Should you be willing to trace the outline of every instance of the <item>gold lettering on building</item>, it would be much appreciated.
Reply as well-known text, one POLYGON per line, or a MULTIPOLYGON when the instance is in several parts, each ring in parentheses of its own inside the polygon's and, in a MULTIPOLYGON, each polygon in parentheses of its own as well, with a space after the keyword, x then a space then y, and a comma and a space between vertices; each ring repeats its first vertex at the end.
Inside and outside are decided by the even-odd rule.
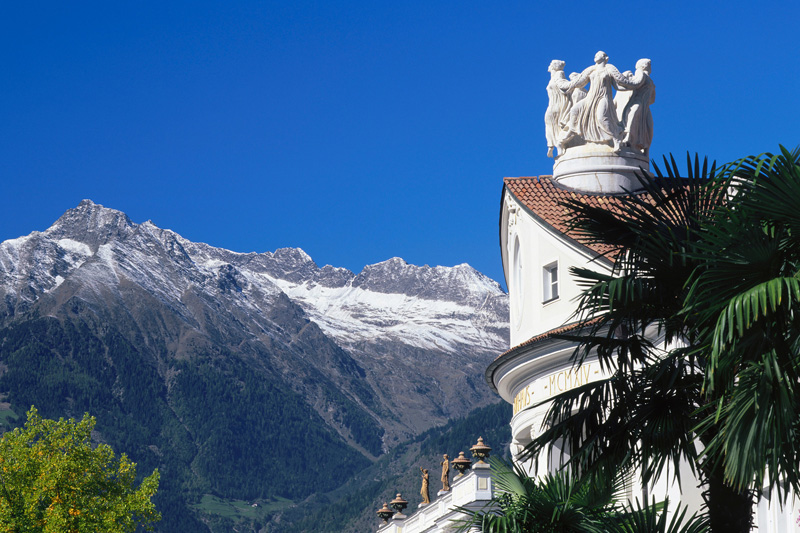
POLYGON ((554 394, 564 392, 583 385, 589 382, 589 377, 591 373, 591 364, 587 364, 576 369, 564 370, 556 373, 549 376, 549 394, 554 394))
POLYGON ((515 397, 513 405, 513 412, 514 416, 518 412, 528 407, 532 404, 532 399, 533 395, 532 386, 528 385, 519 392, 515 397))
POLYGON ((519 391, 515 397, 513 403, 513 414, 515 415, 520 411, 532 405, 536 389, 545 389, 539 394, 543 393, 545 397, 550 396, 567 391, 580 386, 587 384, 592 373, 592 363, 587 363, 576 369, 563 370, 549 375, 528 385, 519 391))

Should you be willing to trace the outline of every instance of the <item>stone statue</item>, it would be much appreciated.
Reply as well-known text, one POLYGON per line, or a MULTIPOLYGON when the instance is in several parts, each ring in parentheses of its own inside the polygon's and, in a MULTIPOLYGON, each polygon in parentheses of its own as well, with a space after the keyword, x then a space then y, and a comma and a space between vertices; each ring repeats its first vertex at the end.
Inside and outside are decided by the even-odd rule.
POLYGON ((635 72, 627 70, 622 73, 610 63, 608 55, 600 50, 594 57, 594 64, 579 73, 571 73, 568 80, 564 74, 564 61, 553 60, 549 66, 550 78, 547 89, 549 99, 545 119, 548 156, 554 157, 554 147, 557 151, 553 167, 553 180, 566 187, 591 192, 614 193, 637 190, 641 187, 640 174, 650 172, 649 151, 653 136, 653 119, 649 106, 655 102, 655 85, 650 77, 652 63, 648 58, 637 61, 635 72))
POLYGON ((420 494, 423 500, 422 504, 430 504, 429 483, 429 473, 427 469, 420 468, 422 475, 422 485, 420 490, 420 494))
POLYGON ((571 107, 568 128, 559 141, 559 153, 563 152, 571 139, 577 136, 588 142, 603 144, 612 143, 614 153, 620 151, 624 135, 624 128, 618 119, 613 99, 613 90, 621 86, 625 88, 635 88, 634 84, 623 76, 616 67, 608 63, 608 57, 603 51, 598 51, 594 58, 595 65, 588 67, 574 80, 567 85, 564 90, 572 90, 589 82, 590 86, 587 96, 571 107))
POLYGON ((447 454, 443 454, 443 461, 441 462, 442 468, 442 474, 441 479, 443 487, 442 490, 444 492, 450 491, 449 466, 449 459, 447 454))
POLYGON ((636 73, 631 79, 631 85, 636 86, 622 112, 622 122, 625 126, 625 136, 623 140, 626 145, 649 156, 649 148, 653 138, 653 121, 649 106, 655 102, 655 85, 650 77, 651 67, 650 59, 643 58, 636 62, 636 73))
MULTIPOLYGON (((632 94, 632 90, 618 88, 613 100, 616 110, 619 122, 624 125, 623 115, 625 108, 630 100, 632 94)), ((628 70, 622 73, 623 77, 629 79, 633 77, 633 72, 628 70)))
MULTIPOLYGON (((582 87, 575 87, 571 95, 572 104, 574 105, 581 100, 586 97, 588 91, 582 87)), ((569 75, 569 79, 572 81, 576 80, 580 75, 580 73, 573 72, 569 75)))
POLYGON ((553 157, 553 150, 562 134, 567 122, 572 104, 569 94, 563 91, 559 87, 559 82, 566 83, 567 80, 563 70, 565 65, 565 61, 553 60, 547 70, 551 73, 551 79, 546 88, 549 99, 548 107, 545 113, 545 125, 548 150, 547 157, 553 157))

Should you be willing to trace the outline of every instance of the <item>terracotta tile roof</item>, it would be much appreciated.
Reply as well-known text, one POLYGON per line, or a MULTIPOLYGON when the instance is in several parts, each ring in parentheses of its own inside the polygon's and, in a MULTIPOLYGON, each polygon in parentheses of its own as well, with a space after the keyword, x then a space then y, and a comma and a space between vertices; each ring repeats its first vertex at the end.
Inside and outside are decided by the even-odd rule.
MULTIPOLYGON (((597 193, 587 193, 561 187, 555 183, 549 175, 536 177, 527 177, 505 178, 504 183, 506 189, 524 206, 535 216, 569 238, 568 223, 571 210, 559 204, 567 200, 577 200, 587 204, 615 210, 619 207, 619 197, 624 195, 613 195, 597 193)), ((601 244, 588 244, 580 243, 596 253, 613 257, 613 247, 601 244)))
POLYGON ((563 325, 535 336, 511 348, 497 357, 496 361, 511 353, 523 347, 529 346, 547 338, 577 330, 597 323, 601 319, 598 317, 584 321, 579 321, 563 325))
POLYGON ((502 358, 508 354, 515 351, 520 348, 528 346, 550 337, 579 329, 583 324, 580 322, 576 322, 564 325, 563 325, 535 336, 511 348, 505 352, 499 355, 496 359, 502 358))
POLYGON ((597 323, 602 318, 598 317, 583 321, 578 321, 560 326, 535 336, 517 345, 502 353, 490 364, 485 373, 485 377, 487 382, 492 389, 496 391, 493 379, 494 372, 506 359, 514 357, 521 349, 532 345, 549 338, 562 334, 572 332, 597 323))

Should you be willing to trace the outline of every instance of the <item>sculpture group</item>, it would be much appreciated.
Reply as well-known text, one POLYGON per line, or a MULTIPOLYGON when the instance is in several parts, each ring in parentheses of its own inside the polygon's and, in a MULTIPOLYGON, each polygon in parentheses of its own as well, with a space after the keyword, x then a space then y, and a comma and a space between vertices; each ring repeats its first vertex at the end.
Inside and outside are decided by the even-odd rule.
POLYGON ((564 72, 565 61, 553 60, 548 69, 552 75, 547 87, 549 103, 545 116, 546 135, 549 157, 553 157, 555 147, 560 157, 570 147, 592 143, 610 146, 616 154, 625 148, 648 156, 653 134, 653 122, 649 107, 655 100, 655 86, 650 76, 652 62, 648 59, 637 60, 635 73, 628 71, 620 73, 616 67, 608 62, 609 58, 604 52, 598 51, 594 59, 595 64, 578 73, 573 73, 567 78, 564 72))

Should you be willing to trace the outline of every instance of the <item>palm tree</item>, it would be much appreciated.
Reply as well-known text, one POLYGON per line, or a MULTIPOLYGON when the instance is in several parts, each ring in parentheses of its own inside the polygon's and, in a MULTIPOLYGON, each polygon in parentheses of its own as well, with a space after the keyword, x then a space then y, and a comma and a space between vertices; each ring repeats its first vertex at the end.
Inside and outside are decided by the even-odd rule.
POLYGON ((679 509, 669 521, 666 505, 653 503, 647 506, 620 504, 620 496, 624 487, 623 476, 618 474, 610 480, 595 476, 589 478, 572 476, 567 468, 538 480, 531 479, 518 465, 511 465, 492 457, 492 474, 495 490, 498 495, 484 510, 476 511, 460 508, 468 517, 459 522, 459 530, 465 532, 476 528, 485 533, 703 533, 707 531, 707 518, 694 516, 686 520, 686 509, 679 509))
POLYGON ((702 349, 708 339, 707 319, 698 312, 686 312, 686 302, 692 281, 707 260, 708 229, 729 213, 729 195, 734 182, 731 173, 717 174, 715 167, 688 158, 688 172, 682 178, 674 159, 666 160, 666 176, 655 165, 656 179, 641 179, 645 194, 623 196, 617 210, 602 209, 575 202, 566 204, 574 210, 573 234, 585 242, 611 245, 615 251, 613 272, 609 275, 586 269, 573 269, 584 289, 577 311, 585 324, 582 334, 566 337, 580 344, 574 358, 577 366, 591 354, 596 355, 610 377, 563 393, 552 400, 547 419, 547 429, 525 450, 532 458, 559 441, 575 470, 588 474, 612 472, 620 468, 641 468, 644 485, 670 470, 677 478, 681 461, 690 464, 703 483, 712 532, 750 532, 753 499, 752 486, 733 483, 725 475, 725 464, 716 457, 703 460, 697 454, 696 439, 708 450, 723 425, 710 411, 724 397, 724 389, 705 387, 709 353, 702 349))
POLYGON ((718 430, 706 444, 704 464, 721 465, 726 483, 739 490, 768 488, 783 497, 788 486, 800 492, 800 332, 800 160, 800 149, 789 151, 782 147, 780 153, 749 157, 727 165, 722 174, 737 185, 735 201, 729 202, 714 226, 708 227, 697 256, 704 266, 694 274, 683 315, 695 317, 700 335, 697 349, 706 355, 704 387, 709 397, 706 413, 699 430, 702 434, 708 427, 718 430))

